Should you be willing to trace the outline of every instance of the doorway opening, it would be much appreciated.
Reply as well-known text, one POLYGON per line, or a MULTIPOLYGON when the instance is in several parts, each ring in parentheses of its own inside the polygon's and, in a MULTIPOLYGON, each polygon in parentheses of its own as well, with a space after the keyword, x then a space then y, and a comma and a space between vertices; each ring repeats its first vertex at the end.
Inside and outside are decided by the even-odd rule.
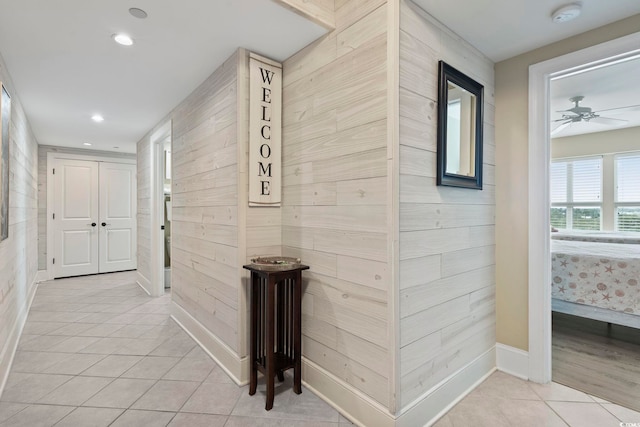
POLYGON ((550 222, 550 161, 551 157, 550 140, 551 129, 550 122, 550 83, 551 79, 579 72, 640 54, 640 32, 533 65, 529 69, 529 257, 529 377, 532 381, 543 383, 551 381, 552 370, 551 317, 551 277, 550 222))
POLYGON ((133 159, 49 152, 47 158, 47 279, 129 270, 137 268, 136 177, 136 165, 133 159))
POLYGON ((170 287, 171 279, 171 231, 172 211, 171 188, 172 166, 171 156, 172 146, 172 123, 170 119, 151 135, 150 141, 151 171, 151 195, 150 199, 151 217, 151 241, 150 264, 151 272, 150 289, 146 289, 151 296, 160 296, 165 293, 165 289, 170 287))
POLYGON ((163 211, 164 239, 164 285, 165 289, 171 288, 171 211, 172 209, 171 194, 171 139, 169 135, 165 140, 163 144, 163 153, 164 163, 163 168, 164 172, 163 185, 163 199, 164 207, 163 211))
POLYGON ((640 410, 640 371, 628 368, 636 365, 640 354, 640 314, 638 280, 640 273, 640 186, 640 101, 640 56, 621 58, 587 69, 550 79, 551 146, 550 192, 551 196, 552 374, 553 381, 635 410, 640 410))

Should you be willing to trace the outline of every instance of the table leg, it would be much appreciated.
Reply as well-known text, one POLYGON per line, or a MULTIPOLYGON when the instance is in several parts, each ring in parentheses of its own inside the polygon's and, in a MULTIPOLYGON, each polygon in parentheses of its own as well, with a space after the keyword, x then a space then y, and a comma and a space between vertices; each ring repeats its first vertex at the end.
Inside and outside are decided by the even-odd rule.
POLYGON ((274 317, 275 307, 275 277, 271 275, 268 279, 267 288, 266 321, 266 389, 267 389, 265 410, 269 410, 273 408, 274 394, 275 360, 274 347, 274 331, 275 321, 274 317))
POLYGON ((250 324, 250 376, 249 395, 254 395, 257 387, 257 369, 256 365, 257 361, 257 341, 260 335, 258 329, 259 294, 260 289, 259 288, 259 276, 252 272, 251 275, 251 283, 250 287, 251 295, 251 305, 250 309, 251 313, 250 324))
POLYGON ((296 394, 302 394, 301 383, 301 271, 298 271, 293 286, 293 345, 294 347, 293 351, 294 363, 294 380, 293 389, 296 394))

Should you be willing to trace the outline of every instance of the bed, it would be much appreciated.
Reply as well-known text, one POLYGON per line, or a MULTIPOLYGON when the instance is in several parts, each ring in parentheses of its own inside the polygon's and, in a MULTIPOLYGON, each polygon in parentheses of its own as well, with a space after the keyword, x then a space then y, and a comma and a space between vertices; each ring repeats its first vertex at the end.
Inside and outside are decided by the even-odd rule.
POLYGON ((592 236, 588 241, 578 240, 573 234, 574 238, 561 238, 553 237, 551 241, 552 263, 552 309, 556 311, 632 327, 640 328, 640 245, 634 242, 638 235, 629 237, 610 235, 605 237, 601 235, 592 236), (611 239, 617 239, 614 243, 610 243, 611 239))

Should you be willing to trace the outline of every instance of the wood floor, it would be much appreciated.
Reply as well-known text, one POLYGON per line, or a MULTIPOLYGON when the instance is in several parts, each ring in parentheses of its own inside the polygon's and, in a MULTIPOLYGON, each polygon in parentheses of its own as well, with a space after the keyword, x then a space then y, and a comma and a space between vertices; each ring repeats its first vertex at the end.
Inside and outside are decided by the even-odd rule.
POLYGON ((635 410, 640 412, 640 330, 612 324, 610 329, 606 323, 553 312, 552 357, 552 376, 554 381, 635 410))

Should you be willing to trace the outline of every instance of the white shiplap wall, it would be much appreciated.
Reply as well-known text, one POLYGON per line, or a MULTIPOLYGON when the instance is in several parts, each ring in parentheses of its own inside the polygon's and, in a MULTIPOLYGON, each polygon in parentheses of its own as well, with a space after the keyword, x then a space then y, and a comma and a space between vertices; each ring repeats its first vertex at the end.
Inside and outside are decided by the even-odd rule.
POLYGON ((494 130, 493 64, 468 44, 409 1, 402 0, 400 6, 400 213, 400 341, 401 407, 406 407, 444 379, 459 370, 495 345, 495 227, 494 130), (436 186, 436 147, 438 63, 441 59, 485 85, 483 191, 436 186))
POLYGON ((151 162, 150 135, 148 135, 137 143, 136 151, 137 161, 136 160, 137 187, 137 271, 139 275, 148 280, 152 279, 151 262, 151 166, 151 162))
MULTIPOLYGON (((248 52, 240 48, 204 82, 166 117, 160 123, 172 120, 172 300, 200 324, 194 334, 202 334, 203 328, 233 352, 232 360, 236 363, 245 356, 247 349, 245 272, 242 267, 252 255, 280 254, 280 208, 250 210, 247 206, 248 183, 247 178, 248 154, 248 52)), ((148 234, 150 189, 149 182, 150 159, 149 138, 154 129, 138 143, 139 269, 149 269, 150 241, 148 234)), ((242 381, 238 365, 226 366, 242 381)), ((230 360, 216 353, 214 348, 208 349, 223 360, 230 360)))
POLYGON ((170 114, 173 122, 172 168, 172 299, 234 351, 238 351, 238 296, 239 278, 237 266, 238 262, 238 232, 237 209, 238 204, 236 116, 237 100, 237 54, 234 54, 170 114))
POLYGON ((34 283, 38 264, 38 146, 30 126, 3 60, 0 57, 0 79, 11 96, 11 113, 9 159, 10 180, 9 209, 9 237, 0 243, 0 394, 9 369, 9 363, 18 341, 18 335, 26 318, 29 300, 35 288, 34 283))
POLYGON ((389 408, 391 370, 388 299, 391 288, 388 253, 387 179, 387 5, 385 0, 336 1, 336 29, 285 61, 283 96, 283 179, 282 242, 284 255, 300 257, 311 269, 304 273, 303 320, 303 356, 349 387, 389 408))

